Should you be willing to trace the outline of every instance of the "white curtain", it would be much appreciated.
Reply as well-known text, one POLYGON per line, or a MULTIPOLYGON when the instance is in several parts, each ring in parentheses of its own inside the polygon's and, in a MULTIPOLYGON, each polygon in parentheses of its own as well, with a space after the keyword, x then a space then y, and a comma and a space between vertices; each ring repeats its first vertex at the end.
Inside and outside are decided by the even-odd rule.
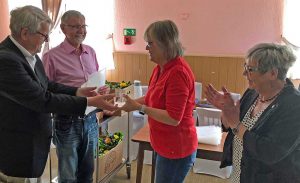
MULTIPOLYGON (((60 21, 60 18, 59 13, 61 12, 60 9, 62 1, 63 0, 41 0, 42 7, 43 11, 45 11, 51 19, 53 23, 53 25, 50 29, 50 32, 55 31, 53 30, 57 29, 57 26, 60 21)), ((54 34, 53 34, 49 36, 50 38, 47 43, 45 41, 42 53, 42 55, 49 50, 51 44, 51 37, 53 37, 56 35, 54 34)))
POLYGON ((298 0, 285 0, 284 12, 283 23, 283 40, 286 44, 291 46, 294 50, 294 52, 298 58, 296 62, 293 67, 289 70, 288 76, 293 79, 300 79, 300 71, 299 73, 300 67, 300 22, 299 24, 300 16, 300 1, 298 0))

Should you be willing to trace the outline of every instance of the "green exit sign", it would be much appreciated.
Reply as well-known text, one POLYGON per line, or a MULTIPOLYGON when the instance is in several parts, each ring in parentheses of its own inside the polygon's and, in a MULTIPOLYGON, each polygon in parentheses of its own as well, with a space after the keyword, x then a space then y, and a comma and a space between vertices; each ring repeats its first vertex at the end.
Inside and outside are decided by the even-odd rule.
POLYGON ((130 28, 124 28, 123 35, 126 36, 136 36, 136 29, 130 28))

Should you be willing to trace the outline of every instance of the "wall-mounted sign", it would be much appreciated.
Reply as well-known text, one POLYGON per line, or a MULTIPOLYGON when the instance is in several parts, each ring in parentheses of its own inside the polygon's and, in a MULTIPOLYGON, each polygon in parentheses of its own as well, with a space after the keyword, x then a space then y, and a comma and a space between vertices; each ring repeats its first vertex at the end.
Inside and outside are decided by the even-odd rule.
POLYGON ((130 28, 124 28, 123 33, 124 36, 136 36, 136 29, 130 28))
POLYGON ((132 37, 130 36, 124 36, 124 44, 126 45, 128 45, 132 44, 132 37))

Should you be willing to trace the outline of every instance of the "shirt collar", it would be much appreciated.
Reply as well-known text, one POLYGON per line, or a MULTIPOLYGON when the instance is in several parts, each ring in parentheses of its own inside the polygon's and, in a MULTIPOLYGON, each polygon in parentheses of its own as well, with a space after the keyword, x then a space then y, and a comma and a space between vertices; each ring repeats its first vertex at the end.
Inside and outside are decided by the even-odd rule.
POLYGON ((36 61, 36 57, 29 52, 20 44, 10 35, 9 37, 13 43, 17 46, 25 57, 28 62, 33 70, 34 70, 35 65, 36 61))
POLYGON ((35 56, 31 55, 30 51, 29 53, 22 45, 20 45, 11 35, 9 36, 13 43, 18 47, 25 57, 33 57, 35 56))
MULTIPOLYGON (((75 52, 76 48, 73 47, 67 40, 66 38, 62 44, 67 53, 71 53, 70 54, 74 52, 75 52)), ((82 52, 83 53, 88 53, 86 48, 85 45, 81 44, 82 52)))
POLYGON ((173 66, 178 64, 177 63, 181 62, 182 58, 180 57, 176 57, 172 59, 167 62, 163 67, 163 69, 164 71, 169 69, 173 66))

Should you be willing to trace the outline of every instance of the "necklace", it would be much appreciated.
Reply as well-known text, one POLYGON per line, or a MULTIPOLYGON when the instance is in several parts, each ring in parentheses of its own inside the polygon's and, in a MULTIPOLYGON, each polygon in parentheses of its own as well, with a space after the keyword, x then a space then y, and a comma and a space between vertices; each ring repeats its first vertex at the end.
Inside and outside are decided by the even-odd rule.
POLYGON ((277 94, 267 99, 263 100, 261 96, 260 95, 259 100, 261 103, 265 103, 271 101, 277 97, 281 92, 283 90, 280 90, 277 94))

